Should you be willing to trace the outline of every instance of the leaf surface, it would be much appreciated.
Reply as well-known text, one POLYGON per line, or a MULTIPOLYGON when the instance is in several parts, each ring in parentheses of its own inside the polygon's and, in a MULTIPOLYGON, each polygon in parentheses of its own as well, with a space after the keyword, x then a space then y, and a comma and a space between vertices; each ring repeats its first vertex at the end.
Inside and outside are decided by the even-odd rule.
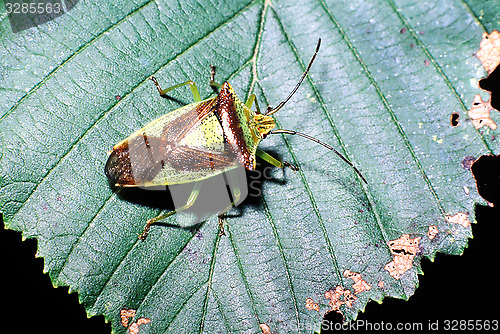
MULTIPOLYGON (((474 203, 480 200, 467 161, 485 154, 499 154, 498 130, 476 129, 466 118, 484 72, 473 54, 478 49, 482 32, 500 28, 495 16, 500 10, 498 2, 445 0, 439 1, 201 1, 82 1, 68 13, 41 26, 13 35, 5 13, 0 21, 1 74, 0 205, 6 227, 38 240, 38 251, 55 286, 70 286, 91 315, 104 314, 116 332, 126 332, 120 320, 121 309, 137 309, 133 322, 142 317, 152 320, 140 326, 141 332, 157 333, 226 332, 261 332, 259 324, 268 324, 273 332, 311 332, 334 303, 324 295, 338 286, 356 296, 352 306, 346 303, 347 294, 340 297, 340 311, 350 320, 371 300, 381 300, 387 296, 408 299, 417 287, 420 257, 434 258, 436 252, 461 255, 472 233, 464 219, 474 222, 474 203), (293 88, 314 51, 318 38, 322 39, 321 50, 300 90, 276 116, 279 127, 304 132, 334 146, 359 168, 369 183, 365 186, 350 167, 322 147, 298 137, 268 136, 260 148, 300 167, 297 173, 261 166, 261 186, 249 189, 251 199, 240 206, 240 214, 229 218, 225 236, 219 236, 216 216, 194 230, 155 225, 144 243, 137 238, 146 220, 159 214, 159 209, 125 200, 111 190, 103 171, 109 149, 134 131, 167 112, 182 106, 179 102, 160 98, 148 77, 155 75, 164 88, 190 79, 196 82, 203 98, 210 97, 209 65, 217 65, 217 80, 229 80, 243 100, 255 92, 261 107, 278 104, 293 88), (414 248, 397 247, 390 243, 407 235, 419 245, 414 248), (396 275, 386 268, 392 262, 402 260, 410 267, 396 275), (348 272, 357 274, 370 288, 360 292, 348 272), (459 126, 449 125, 452 112, 460 114, 459 126), (306 300, 317 305, 320 312, 306 308, 306 300), (402 259, 400 255, 413 252, 413 257, 402 259)), ((171 95, 183 103, 191 103, 189 88, 175 90, 171 95)), ((172 216, 168 222, 175 225, 180 217, 172 216)), ((491 115, 499 123, 498 112, 491 115)))

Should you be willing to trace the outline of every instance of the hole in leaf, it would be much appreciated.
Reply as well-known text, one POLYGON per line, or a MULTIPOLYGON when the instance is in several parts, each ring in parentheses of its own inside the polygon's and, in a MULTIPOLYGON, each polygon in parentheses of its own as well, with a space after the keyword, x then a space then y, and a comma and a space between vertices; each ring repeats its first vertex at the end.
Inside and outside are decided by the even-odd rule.
POLYGON ((500 204, 500 156, 486 155, 480 157, 471 167, 472 172, 476 181, 479 194, 489 202, 494 203, 495 207, 500 204))
POLYGON ((500 110, 500 66, 497 66, 493 72, 489 74, 487 78, 484 78, 479 81, 479 85, 481 89, 491 92, 491 97, 490 102, 491 106, 495 109, 500 110))
POLYGON ((451 126, 455 127, 459 125, 458 119, 459 121, 460 115, 458 113, 454 112, 455 113, 452 113, 450 120, 451 126))

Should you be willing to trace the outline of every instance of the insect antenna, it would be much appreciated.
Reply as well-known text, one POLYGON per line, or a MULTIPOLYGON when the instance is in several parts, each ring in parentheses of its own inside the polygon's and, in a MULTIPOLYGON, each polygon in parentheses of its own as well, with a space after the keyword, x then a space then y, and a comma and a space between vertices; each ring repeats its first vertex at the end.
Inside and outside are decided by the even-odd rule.
POLYGON ((335 149, 331 146, 313 137, 306 134, 291 130, 277 129, 279 130, 274 130, 268 133, 271 134, 283 134, 298 135, 315 142, 334 152, 336 154, 345 162, 354 169, 355 172, 360 176, 363 181, 367 184, 366 180, 358 169, 345 157, 335 149))
POLYGON ((320 38, 316 47, 316 49, 305 71, 292 91, 288 96, 286 99, 281 102, 275 107, 273 108, 269 106, 265 115, 271 115, 275 113, 281 109, 290 99, 298 89, 308 73, 318 53, 321 43, 321 38, 320 38))

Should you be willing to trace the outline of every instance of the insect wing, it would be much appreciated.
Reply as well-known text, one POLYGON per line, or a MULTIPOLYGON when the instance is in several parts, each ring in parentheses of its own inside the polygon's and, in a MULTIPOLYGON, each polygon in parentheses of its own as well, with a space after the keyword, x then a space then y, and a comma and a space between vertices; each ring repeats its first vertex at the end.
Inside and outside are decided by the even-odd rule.
POLYGON ((225 143, 224 134, 221 126, 213 111, 216 106, 216 99, 213 98, 178 109, 150 123, 114 147, 105 168, 108 178, 117 185, 124 186, 149 186, 178 184, 199 181, 237 167, 240 160, 234 150, 225 143))
POLYGON ((220 170, 224 170, 235 165, 235 161, 237 161, 237 157, 230 150, 225 150, 221 152, 217 151, 191 147, 187 146, 176 146, 168 157, 168 162, 174 169, 195 173, 204 170, 209 170, 213 171, 220 170))
POLYGON ((201 102, 192 104, 178 110, 186 109, 187 111, 178 115, 178 116, 165 123, 161 131, 162 131, 161 137, 166 140, 173 143, 177 143, 186 137, 187 134, 200 127, 208 117, 212 115, 217 103, 216 98, 212 98, 201 102))

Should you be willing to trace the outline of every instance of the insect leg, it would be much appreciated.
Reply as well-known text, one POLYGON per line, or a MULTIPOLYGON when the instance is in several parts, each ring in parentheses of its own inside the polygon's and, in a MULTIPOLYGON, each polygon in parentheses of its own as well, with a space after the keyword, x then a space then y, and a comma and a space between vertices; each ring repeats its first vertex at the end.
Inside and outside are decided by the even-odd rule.
POLYGON ((241 195, 241 190, 239 185, 238 179, 233 173, 229 172, 224 175, 229 175, 229 180, 225 179, 228 186, 231 192, 233 202, 225 209, 218 215, 219 229, 219 235, 225 235, 224 226, 225 219, 225 215, 232 207, 237 205, 240 203, 241 195))
POLYGON ((251 109, 252 104, 255 103, 256 109, 258 114, 261 114, 259 106, 257 102, 256 96, 255 94, 251 94, 245 104, 247 107, 247 108, 251 109))
POLYGON ((182 211, 187 209, 192 206, 195 202, 199 194, 202 185, 202 181, 198 181, 200 182, 196 182, 195 186, 192 191, 185 205, 181 207, 167 213, 158 216, 147 221, 143 231, 139 236, 139 239, 144 240, 147 236, 148 233, 151 226, 152 225, 174 214, 182 211))
POLYGON ((224 214, 222 214, 218 216, 219 232, 219 236, 225 235, 224 224, 224 223, 226 220, 224 214))
POLYGON ((200 94, 196 85, 193 81, 189 80, 185 82, 175 85, 165 89, 162 89, 159 84, 157 80, 154 76, 152 76, 148 79, 152 80, 156 87, 160 95, 163 96, 167 94, 169 92, 180 87, 184 86, 189 84, 192 92, 193 96, 195 102, 200 102, 201 98, 200 94))
POLYGON ((217 94, 219 89, 220 90, 222 86, 222 85, 216 82, 215 81, 215 75, 216 67, 212 65, 210 65, 211 71, 210 81, 210 85, 217 94))
POLYGON ((256 154, 258 156, 265 161, 276 167, 281 168, 288 167, 294 171, 298 171, 299 168, 294 165, 289 163, 285 161, 282 162, 273 157, 267 153, 259 149, 257 149, 256 154))

